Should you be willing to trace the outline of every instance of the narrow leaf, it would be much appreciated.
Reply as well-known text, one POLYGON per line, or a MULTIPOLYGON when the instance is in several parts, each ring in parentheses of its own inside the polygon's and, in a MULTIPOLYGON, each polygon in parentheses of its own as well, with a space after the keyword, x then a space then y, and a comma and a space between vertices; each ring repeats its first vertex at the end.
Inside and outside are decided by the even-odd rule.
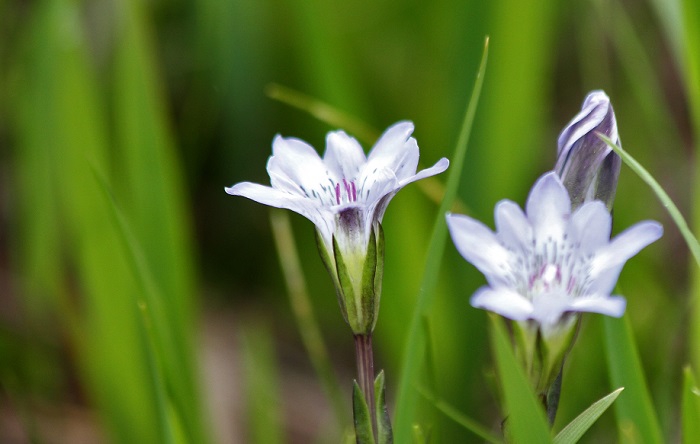
POLYGON ((140 287, 140 295, 131 292, 133 308, 137 310, 138 330, 152 385, 154 391, 161 435, 164 442, 171 443, 175 442, 175 433, 177 418, 170 413, 169 405, 166 387, 169 381, 164 370, 164 365, 162 341, 163 332, 166 328, 162 316, 161 298, 140 244, 133 234, 129 224, 114 199, 112 191, 105 176, 93 165, 93 172, 97 187, 102 193, 105 203, 110 210, 110 215, 116 230, 117 236, 124 247, 132 273, 140 287))
POLYGON ((577 442, 584 434, 610 406, 624 389, 624 386, 609 394, 594 403, 572 421, 559 432, 553 440, 554 444, 572 444, 577 442))
POLYGON ((421 371, 426 339, 420 321, 430 310, 438 280, 438 274, 445 247, 447 229, 444 215, 451 207, 457 192, 469 138, 483 82, 488 54, 488 38, 486 38, 481 63, 475 82, 471 98, 469 102, 451 163, 446 189, 433 230, 426 261, 426 270, 413 314, 403 355, 396 406, 395 427, 395 438, 398 443, 411 442, 411 425, 414 421, 417 399, 418 395, 413 385, 418 379, 418 372, 421 371))
POLYGON ((372 423, 368 406, 357 381, 353 381, 353 407, 354 425, 357 444, 375 444, 372 428, 372 423))
POLYGON ((656 414, 654 410, 633 336, 628 316, 626 315, 619 319, 608 317, 604 317, 605 333, 605 349, 610 377, 610 382, 613 387, 625 386, 625 395, 615 404, 615 408, 621 441, 626 441, 630 434, 643 440, 647 443, 664 443, 656 414))
POLYGON ((504 325, 500 319, 492 315, 491 320, 491 339, 493 351, 495 355, 497 371, 502 388, 505 408, 506 420, 505 425, 509 441, 520 443, 544 443, 551 442, 548 424, 542 407, 537 401, 529 382, 517 361, 511 347, 504 325))
POLYGON ((691 231, 686 221, 677 207, 668 195, 648 171, 627 152, 616 144, 611 140, 603 135, 599 134, 600 138, 605 141, 607 145, 617 153, 621 158, 643 181, 649 185, 665 208, 679 229, 684 239, 695 259, 696 263, 700 266, 700 245, 698 241, 691 231))
POLYGON ((383 370, 381 370, 376 378, 374 383, 375 387, 375 407, 378 431, 378 444, 393 444, 393 436, 390 418, 386 404, 385 387, 385 375, 383 370))

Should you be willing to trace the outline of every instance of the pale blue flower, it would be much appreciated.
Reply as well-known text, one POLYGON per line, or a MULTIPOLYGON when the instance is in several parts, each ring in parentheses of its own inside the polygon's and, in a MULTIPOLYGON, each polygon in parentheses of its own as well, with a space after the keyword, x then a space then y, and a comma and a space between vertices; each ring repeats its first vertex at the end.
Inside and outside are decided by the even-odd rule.
POLYGON ((618 317, 624 313, 626 302, 622 296, 610 296, 624 263, 643 248, 661 237, 663 230, 659 223, 652 221, 640 222, 610 240, 612 218, 602 201, 587 202, 573 212, 569 194, 556 173, 550 172, 541 177, 531 190, 524 213, 518 205, 508 200, 499 201, 495 209, 496 233, 482 223, 467 216, 447 214, 447 222, 454 244, 462 256, 484 274, 488 282, 471 297, 473 307, 486 309, 516 321, 533 321, 546 339, 549 335, 561 333, 561 323, 569 324, 569 313, 592 312, 618 317))
POLYGON ((273 153, 267 164, 271 187, 244 181, 224 190, 229 194, 243 196, 266 205, 292 210, 311 220, 316 227, 321 255, 335 283, 342 312, 356 335, 371 332, 376 321, 383 264, 383 238, 381 222, 389 202, 400 189, 412 182, 443 172, 450 162, 444 157, 433 166, 418 172, 419 150, 416 140, 411 135, 415 126, 410 122, 400 122, 387 129, 367 156, 357 141, 342 131, 328 132, 325 153, 321 158, 314 148, 299 139, 276 136, 272 147, 273 153))

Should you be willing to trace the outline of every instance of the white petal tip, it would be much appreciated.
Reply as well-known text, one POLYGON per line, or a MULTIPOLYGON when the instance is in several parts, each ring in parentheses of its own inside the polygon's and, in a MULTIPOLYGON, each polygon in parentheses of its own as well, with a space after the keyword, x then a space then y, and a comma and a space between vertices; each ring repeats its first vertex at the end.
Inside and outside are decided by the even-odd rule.
POLYGON ((446 170, 449 166, 450 162, 449 163, 449 159, 443 157, 435 164, 433 168, 438 169, 442 172, 446 170))

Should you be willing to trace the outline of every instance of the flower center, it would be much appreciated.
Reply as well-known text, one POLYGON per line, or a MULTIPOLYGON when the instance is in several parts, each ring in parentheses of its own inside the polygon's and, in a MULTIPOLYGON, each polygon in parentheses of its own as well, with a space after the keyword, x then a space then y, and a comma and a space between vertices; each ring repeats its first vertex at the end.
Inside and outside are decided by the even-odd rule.
POLYGON ((550 238, 546 241, 533 241, 532 250, 522 251, 523 255, 512 266, 514 270, 521 269, 520 278, 513 277, 521 283, 517 286, 532 300, 537 295, 558 293, 573 296, 585 292, 588 282, 586 275, 589 264, 589 257, 578 254, 578 247, 565 238, 556 241, 550 238))
POLYGON ((336 204, 355 202, 357 201, 357 191, 356 186, 354 181, 347 181, 346 179, 342 179, 342 184, 341 182, 335 183, 335 194, 336 204))

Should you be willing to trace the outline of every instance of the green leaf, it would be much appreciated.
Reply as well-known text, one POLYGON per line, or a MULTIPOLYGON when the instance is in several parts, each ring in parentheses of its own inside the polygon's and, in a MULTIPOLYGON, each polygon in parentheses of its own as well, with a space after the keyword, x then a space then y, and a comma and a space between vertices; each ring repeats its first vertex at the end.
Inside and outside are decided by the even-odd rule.
POLYGON ((619 399, 615 405, 620 441, 629 442, 630 439, 637 439, 647 443, 660 443, 664 442, 662 434, 645 379, 630 325, 629 319, 627 315, 620 318, 604 317, 605 335, 605 351, 607 358, 611 387, 625 387, 625 396, 619 399))
MULTIPOLYGON (((38 2, 28 22, 26 38, 29 46, 22 53, 20 92, 17 96, 22 110, 21 133, 17 135, 18 145, 31 145, 34 153, 44 156, 49 162, 43 165, 51 170, 42 176, 43 186, 54 199, 54 223, 59 226, 61 238, 57 274, 64 284, 70 279, 71 298, 58 303, 80 301, 80 308, 70 322, 72 344, 81 373, 80 377, 104 424, 105 433, 111 442, 166 442, 176 435, 167 424, 170 408, 164 401, 161 386, 165 383, 154 369, 156 364, 144 334, 142 318, 133 299, 140 291, 123 244, 111 218, 109 204, 96 186, 90 168, 91 163, 102 171, 111 171, 110 139, 102 91, 91 58, 91 51, 84 34, 81 8, 74 1, 38 2)), ((35 199, 31 204, 42 204, 35 199)), ((43 248, 52 248, 51 242, 43 248)))
POLYGON ((559 432, 553 440, 554 444, 571 444, 576 443, 617 398, 624 388, 623 386, 609 394, 594 403, 572 421, 559 432))
POLYGON ((379 373, 374 382, 375 388, 375 407, 378 432, 378 444, 393 444, 393 437, 390 419, 386 403, 385 388, 385 375, 383 370, 379 372, 379 373))
POLYGON ((684 369, 684 380, 682 400, 682 432, 683 442, 688 444, 700 442, 700 394, 690 366, 684 369))
POLYGON ((353 381, 353 407, 354 427, 356 436, 357 444, 375 444, 372 428, 372 423, 369 409, 361 390, 357 382, 358 381, 353 381))
POLYGON ((456 196, 468 143, 484 77, 488 55, 488 38, 486 38, 481 62, 474 85, 473 92, 466 110, 460 133, 451 162, 448 181, 443 199, 438 211, 426 259, 426 266, 420 291, 412 317, 407 340, 404 349, 396 404, 395 425, 394 429, 396 442, 403 443, 410 442, 418 395, 414 385, 422 368, 423 356, 426 344, 426 340, 422 324, 422 318, 428 314, 433 302, 433 296, 437 287, 439 271, 445 247, 447 228, 444 215, 451 207, 456 196))
POLYGON ((141 344, 150 375, 152 387, 154 391, 163 442, 171 443, 175 442, 175 430, 181 430, 179 424, 182 416, 174 414, 171 408, 165 387, 171 383, 166 372, 164 355, 167 353, 163 346, 164 342, 163 337, 168 331, 165 322, 162 301, 162 297, 154 280, 141 246, 135 237, 123 214, 114 199, 112 191, 105 176, 95 167, 93 167, 94 177, 97 185, 97 189, 101 190, 116 228, 117 236, 124 247, 132 273, 140 287, 140 293, 131 293, 133 308, 137 310, 138 330, 141 340, 141 344))
POLYGON ((497 371, 502 388, 506 418, 505 423, 507 435, 512 442, 521 443, 543 443, 552 442, 547 421, 545 417, 542 405, 538 402, 528 380, 517 361, 511 347, 506 330, 501 319, 491 315, 491 336, 492 348, 495 355, 497 371))

